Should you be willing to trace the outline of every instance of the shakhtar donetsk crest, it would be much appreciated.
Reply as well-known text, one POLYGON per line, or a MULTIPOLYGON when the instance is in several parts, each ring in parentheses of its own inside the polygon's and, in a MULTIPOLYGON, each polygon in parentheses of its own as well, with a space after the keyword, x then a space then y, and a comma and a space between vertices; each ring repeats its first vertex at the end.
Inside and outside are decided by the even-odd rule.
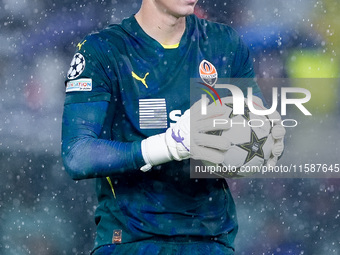
POLYGON ((218 77, 218 75, 215 67, 209 61, 205 60, 204 60, 200 63, 199 70, 200 76, 203 81, 207 84, 211 86, 214 86, 217 81, 218 77))

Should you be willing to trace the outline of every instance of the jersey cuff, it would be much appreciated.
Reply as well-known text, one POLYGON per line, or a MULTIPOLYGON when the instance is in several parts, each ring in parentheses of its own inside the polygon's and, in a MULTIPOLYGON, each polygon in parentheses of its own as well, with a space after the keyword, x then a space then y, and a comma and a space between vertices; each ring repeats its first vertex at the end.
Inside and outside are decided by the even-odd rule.
POLYGON ((133 161, 135 165, 134 166, 135 169, 138 169, 144 165, 145 165, 145 162, 142 154, 141 143, 140 141, 137 141, 132 143, 132 149, 133 161))

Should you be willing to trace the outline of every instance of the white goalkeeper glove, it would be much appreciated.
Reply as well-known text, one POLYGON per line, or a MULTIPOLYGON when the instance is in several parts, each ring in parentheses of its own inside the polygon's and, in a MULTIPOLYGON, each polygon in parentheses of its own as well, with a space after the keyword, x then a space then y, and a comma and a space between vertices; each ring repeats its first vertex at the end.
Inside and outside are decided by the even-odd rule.
MULTIPOLYGON (((284 149, 284 137, 286 133, 286 129, 282 126, 281 122, 281 118, 280 114, 276 111, 275 112, 269 115, 267 115, 268 119, 272 120, 272 127, 271 134, 274 140, 274 144, 272 148, 271 156, 270 157, 267 161, 266 163, 268 167, 275 167, 276 164, 279 158, 282 154, 284 149)), ((253 96, 252 97, 252 101, 260 106, 260 108, 265 109, 265 108, 262 101, 259 97, 253 96)))
POLYGON ((173 126, 167 129, 165 133, 152 136, 142 141, 142 153, 146 165, 141 168, 142 171, 148 171, 155 165, 159 165, 174 160, 180 161, 184 159, 192 158, 198 160, 206 160, 218 164, 224 160, 223 151, 227 150, 230 146, 230 141, 225 141, 218 136, 205 133, 210 131, 223 130, 230 128, 231 127, 226 125, 222 128, 220 127, 213 127, 213 121, 214 117, 222 116, 225 118, 227 109, 226 107, 210 104, 207 108, 208 110, 206 115, 201 115, 201 107, 202 103, 209 103, 201 100, 193 105, 189 110, 187 110, 173 126))

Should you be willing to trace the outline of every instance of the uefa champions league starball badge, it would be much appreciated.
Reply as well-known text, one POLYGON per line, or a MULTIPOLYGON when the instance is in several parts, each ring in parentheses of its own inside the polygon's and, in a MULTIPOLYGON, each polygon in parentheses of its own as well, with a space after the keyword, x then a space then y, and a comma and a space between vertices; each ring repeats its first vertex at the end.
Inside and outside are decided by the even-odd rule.
POLYGON ((78 77, 84 70, 85 68, 85 59, 83 55, 79 53, 76 53, 73 58, 70 65, 70 70, 69 68, 68 73, 67 75, 68 79, 74 79, 78 77))

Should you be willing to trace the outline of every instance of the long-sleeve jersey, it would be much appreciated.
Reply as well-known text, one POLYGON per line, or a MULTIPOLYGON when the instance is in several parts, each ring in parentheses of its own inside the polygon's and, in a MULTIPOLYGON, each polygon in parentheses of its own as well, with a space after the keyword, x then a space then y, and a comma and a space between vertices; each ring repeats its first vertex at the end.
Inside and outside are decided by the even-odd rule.
MULTIPOLYGON (((254 78, 254 73, 249 52, 235 31, 228 26, 199 19, 195 15, 186 17, 186 29, 179 44, 172 47, 163 46, 144 32, 133 16, 124 20, 118 25, 112 25, 98 33, 90 34, 77 45, 78 49, 72 61, 66 82, 66 94, 63 118, 62 155, 67 172, 75 179, 96 178, 98 202, 95 219, 97 226, 96 248, 102 245, 118 242, 125 243, 159 237, 206 237, 232 248, 237 229, 237 222, 234 202, 225 179, 190 179, 189 160, 174 161, 158 166, 147 172, 143 172, 138 169, 145 164, 141 151, 141 141, 150 136, 164 132, 190 105, 190 80, 202 78, 206 83, 221 78, 254 78), (206 69, 214 68, 218 76, 205 70, 208 74, 203 77, 199 67, 206 63, 206 69)), ((254 94, 260 94, 256 82, 252 83, 254 94)), ((246 93, 245 86, 241 88, 246 93)))

